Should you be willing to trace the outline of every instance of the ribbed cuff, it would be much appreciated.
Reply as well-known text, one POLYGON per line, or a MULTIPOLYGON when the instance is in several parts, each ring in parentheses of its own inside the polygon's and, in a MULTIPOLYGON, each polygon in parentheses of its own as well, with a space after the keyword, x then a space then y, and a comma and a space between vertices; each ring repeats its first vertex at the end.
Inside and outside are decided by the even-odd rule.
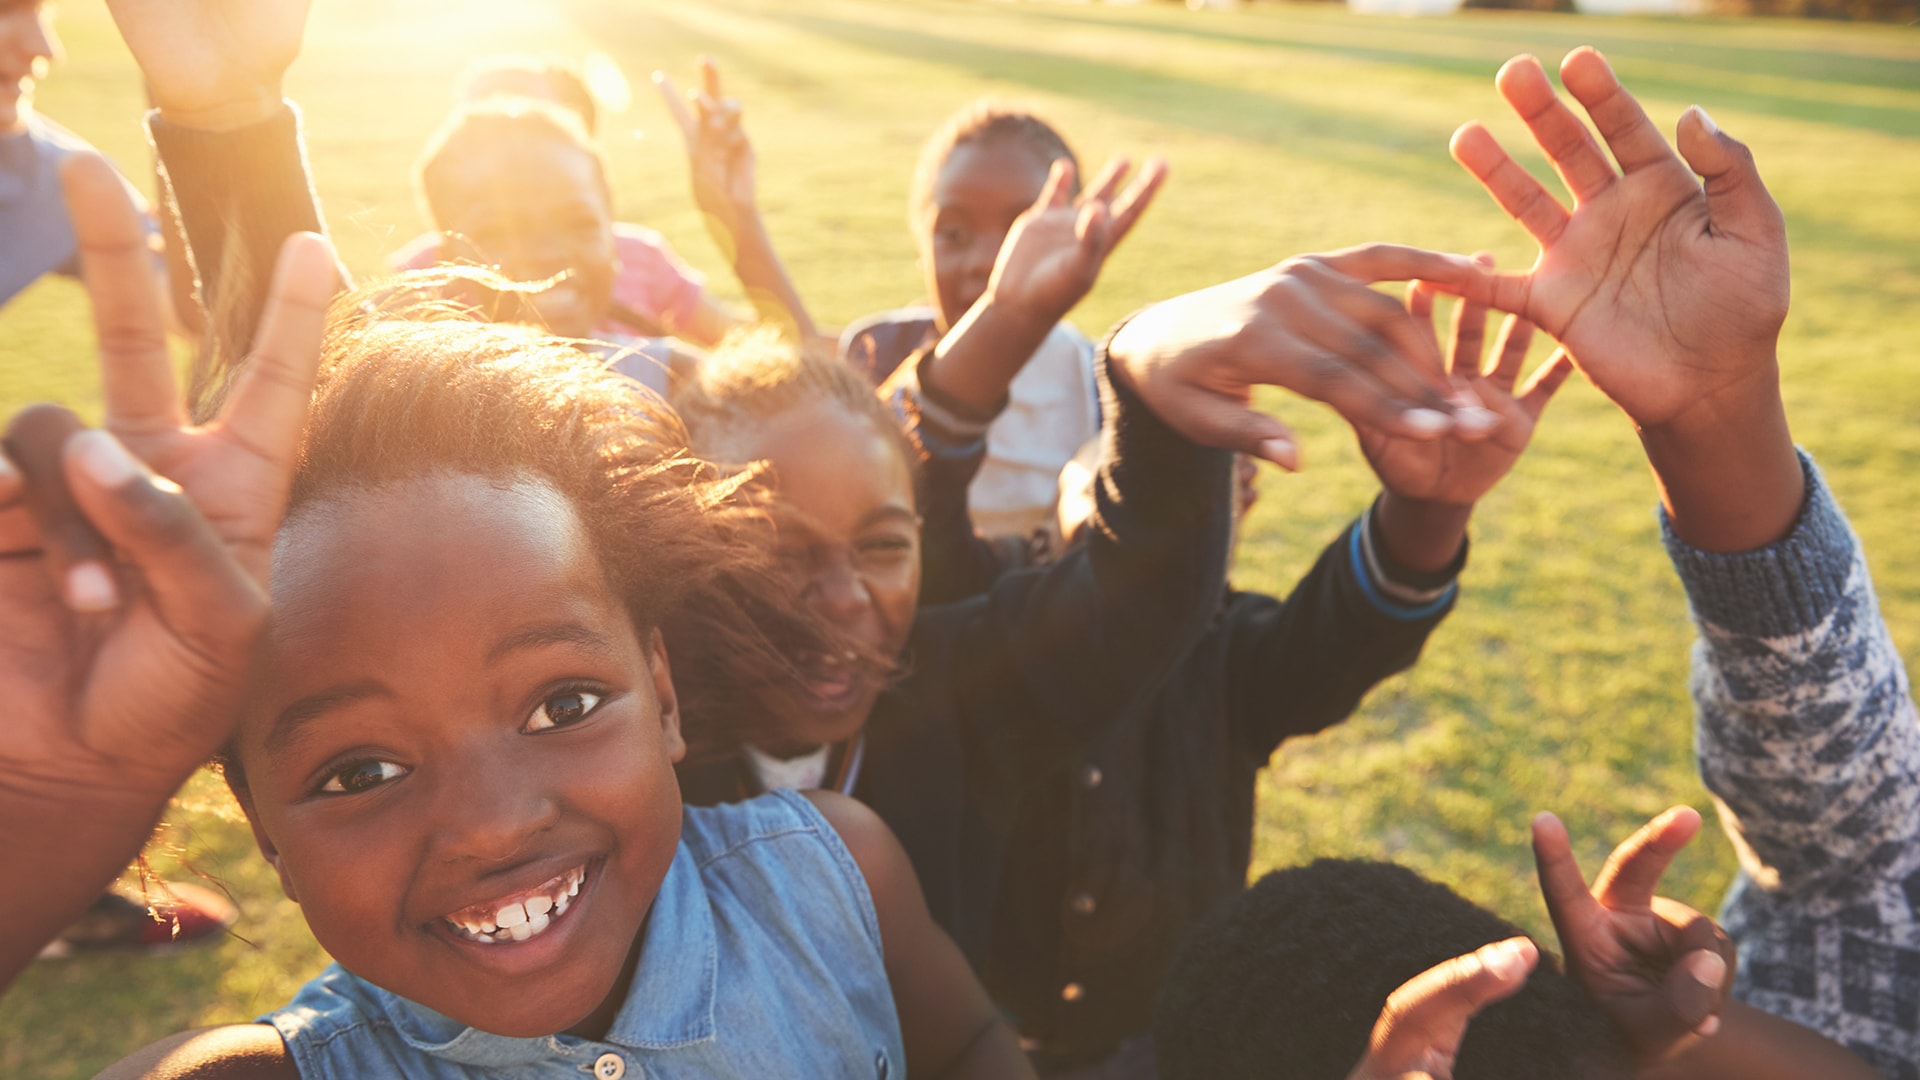
POLYGON ((1807 489, 1798 520, 1785 538, 1755 551, 1727 554, 1706 552, 1690 546, 1676 534, 1663 507, 1658 511, 1664 542, 1697 617, 1719 629, 1748 636, 1779 637, 1802 632, 1822 623, 1842 599, 1860 543, 1810 455, 1797 447, 1807 489))

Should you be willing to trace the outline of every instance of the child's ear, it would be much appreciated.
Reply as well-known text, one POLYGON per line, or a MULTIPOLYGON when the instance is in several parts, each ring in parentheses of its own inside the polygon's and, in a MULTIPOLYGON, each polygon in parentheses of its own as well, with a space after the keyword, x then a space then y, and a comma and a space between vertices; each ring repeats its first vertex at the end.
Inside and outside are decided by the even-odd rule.
POLYGON ((300 902, 297 892, 274 842, 264 830, 249 794, 244 790, 236 789, 234 793, 245 815, 259 851, 274 869, 279 878, 284 895, 296 904, 300 902))
POLYGON ((660 721, 670 760, 678 763, 686 755, 686 745, 681 730, 681 722, 676 691, 672 681, 669 660, 661 631, 656 628, 650 633, 646 648, 654 689, 660 712, 660 721))

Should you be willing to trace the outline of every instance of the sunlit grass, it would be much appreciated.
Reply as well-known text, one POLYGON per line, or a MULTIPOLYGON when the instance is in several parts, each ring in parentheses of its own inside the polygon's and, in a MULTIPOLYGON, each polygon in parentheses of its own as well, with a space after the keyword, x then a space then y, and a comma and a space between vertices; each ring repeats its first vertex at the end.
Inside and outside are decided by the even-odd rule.
MULTIPOLYGON (((1767 21, 1607 19, 1469 12, 1443 21, 1360 20, 1333 6, 1276 6, 1194 15, 1175 5, 958 4, 947 0, 715 0, 581 0, 472 4, 327 0, 288 87, 303 105, 318 185, 347 264, 364 275, 423 225, 406 181, 416 152, 451 100, 453 79, 475 54, 498 51, 606 52, 636 89, 631 109, 603 119, 622 216, 659 229, 722 290, 732 286, 689 203, 679 142, 645 79, 656 66, 690 79, 696 53, 711 52, 747 109, 770 227, 817 316, 831 324, 916 298, 920 280, 904 221, 917 143, 957 105, 984 93, 1039 103, 1088 159, 1164 152, 1174 178, 1075 319, 1092 333, 1138 305, 1303 252, 1384 238, 1527 260, 1530 246, 1446 155, 1446 138, 1462 120, 1482 118, 1543 178, 1549 172, 1490 88, 1498 63, 1523 50, 1553 61, 1580 42, 1604 48, 1664 129, 1695 101, 1753 148, 1789 219, 1796 282, 1783 354, 1796 433, 1821 459, 1867 544, 1886 612, 1909 659, 1920 656, 1920 538, 1910 506, 1920 462, 1920 203, 1920 38, 1903 28, 1767 21)), ((1325 853, 1394 856, 1544 932, 1524 835, 1535 809, 1561 811, 1590 870, 1614 840, 1674 801, 1710 808, 1692 764, 1685 605, 1657 544, 1650 484, 1632 432, 1598 395, 1576 381, 1556 401, 1529 457, 1480 510, 1461 604, 1412 673, 1381 688, 1349 724, 1283 748, 1263 784, 1256 863, 1262 869, 1325 853)), ((101 958, 42 965, 0 1007, 0 1075, 83 1076, 136 1045, 183 1026, 248 1018, 279 1003, 325 962, 241 826, 189 809, 191 861, 228 882, 245 907, 244 941, 158 959, 101 958)), ((1346 430, 1325 411, 1275 394, 1269 401, 1303 432, 1307 472, 1268 475, 1235 572, 1240 586, 1282 592, 1374 491, 1346 430)), ((74 0, 60 11, 70 55, 41 96, 46 112, 96 142, 147 187, 138 83, 98 0, 74 0)), ((0 411, 35 398, 96 399, 88 322, 75 285, 51 280, 0 312, 0 411)), ((1733 869, 1728 845, 1709 828, 1670 876, 1672 894, 1711 909, 1733 869)), ((194 798, 218 799, 218 782, 204 779, 194 798)))

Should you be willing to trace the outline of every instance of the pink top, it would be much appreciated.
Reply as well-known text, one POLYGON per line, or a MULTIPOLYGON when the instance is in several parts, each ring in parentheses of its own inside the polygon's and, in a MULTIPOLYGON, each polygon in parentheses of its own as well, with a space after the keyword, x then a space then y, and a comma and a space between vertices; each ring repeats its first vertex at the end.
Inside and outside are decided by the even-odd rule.
MULTIPOLYGON (((704 277, 679 259, 659 233, 635 224, 616 222, 614 228, 618 268, 612 292, 615 302, 661 324, 664 329, 690 325, 704 291, 704 277)), ((439 263, 441 246, 439 233, 425 233, 388 257, 389 265, 396 271, 429 269, 439 263)), ((633 330, 610 324, 596 332, 596 337, 611 334, 630 335, 633 330)))

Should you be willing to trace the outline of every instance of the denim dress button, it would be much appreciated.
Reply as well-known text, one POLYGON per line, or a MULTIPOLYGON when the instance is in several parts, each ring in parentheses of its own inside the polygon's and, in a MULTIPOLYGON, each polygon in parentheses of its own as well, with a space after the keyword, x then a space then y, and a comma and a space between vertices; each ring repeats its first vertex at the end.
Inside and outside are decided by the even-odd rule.
POLYGON ((619 1055, 609 1052, 600 1056, 594 1063, 594 1075, 601 1080, 621 1080, 626 1070, 625 1062, 619 1055))
POLYGON ((890 1063, 884 1052, 876 1053, 875 1064, 877 1080, 888 1080, 890 1073, 890 1063))

